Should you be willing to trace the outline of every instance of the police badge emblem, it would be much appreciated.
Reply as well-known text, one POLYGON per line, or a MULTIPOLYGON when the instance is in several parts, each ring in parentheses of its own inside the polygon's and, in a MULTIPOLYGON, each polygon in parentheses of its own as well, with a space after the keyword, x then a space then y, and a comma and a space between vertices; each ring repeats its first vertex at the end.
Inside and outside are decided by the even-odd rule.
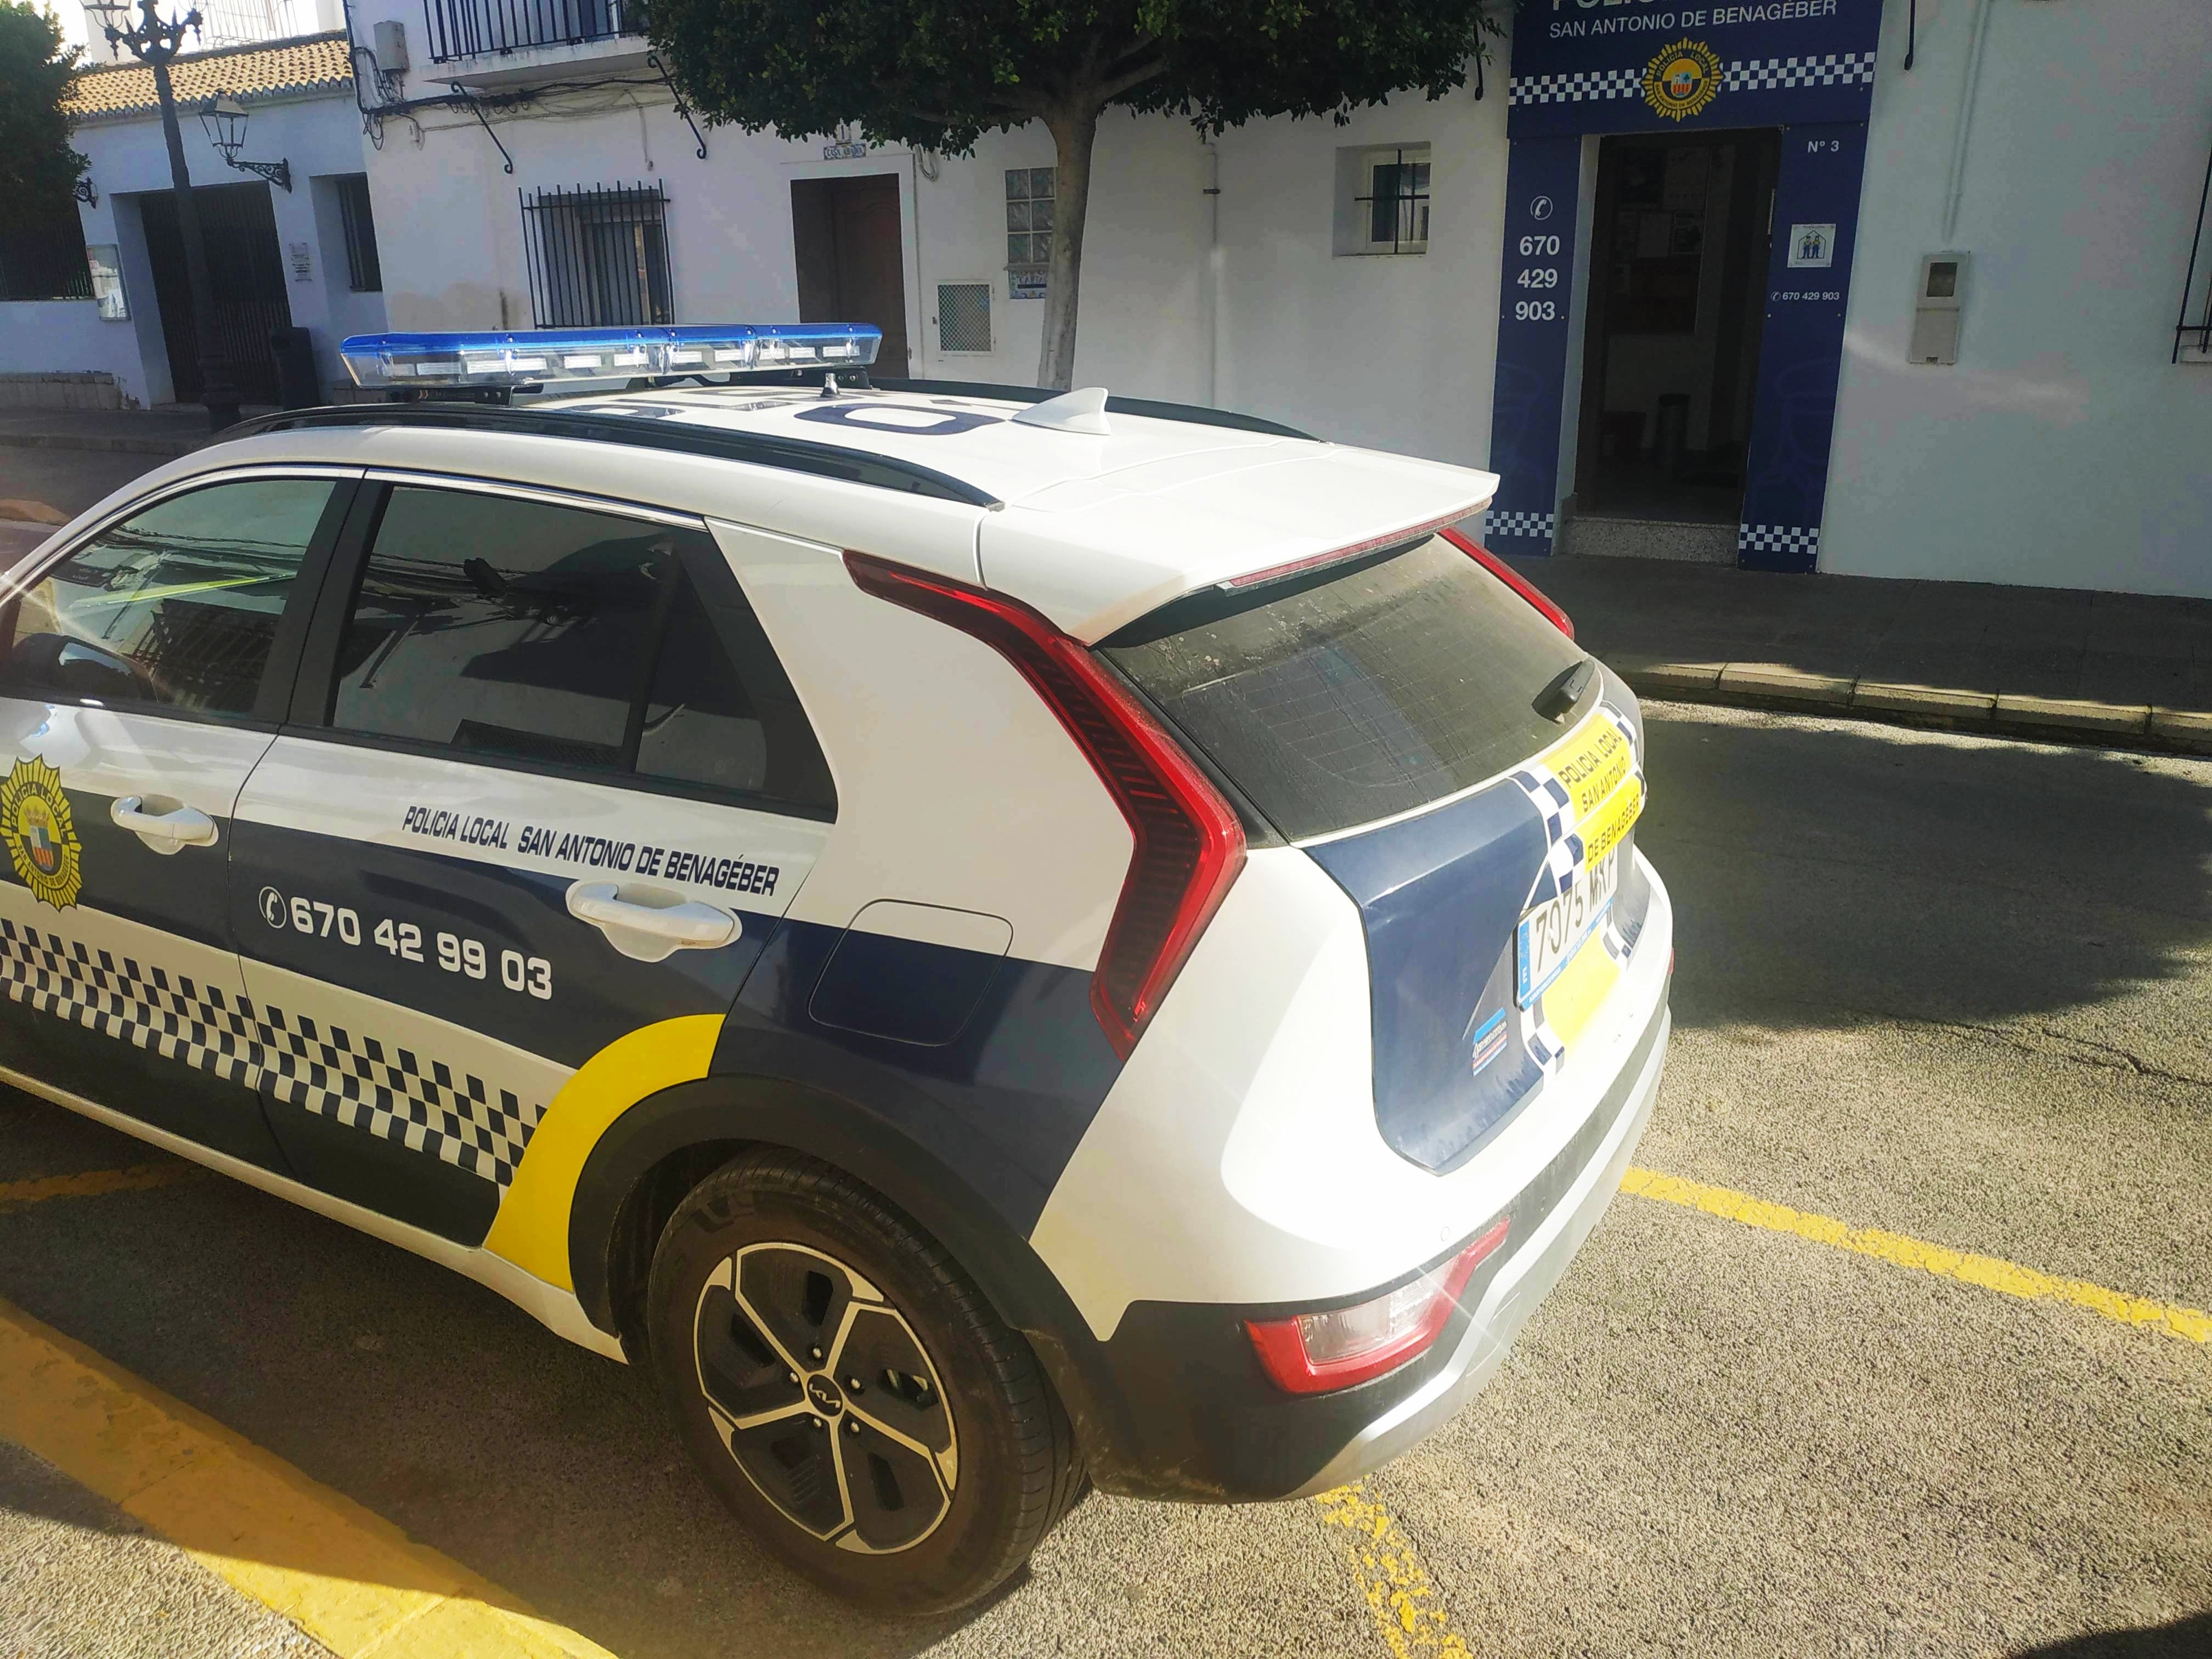
POLYGON ((40 901, 60 910, 74 904, 82 887, 81 844, 74 829, 71 811, 57 769, 39 758, 19 760, 0 787, 0 838, 5 841, 15 872, 40 901))

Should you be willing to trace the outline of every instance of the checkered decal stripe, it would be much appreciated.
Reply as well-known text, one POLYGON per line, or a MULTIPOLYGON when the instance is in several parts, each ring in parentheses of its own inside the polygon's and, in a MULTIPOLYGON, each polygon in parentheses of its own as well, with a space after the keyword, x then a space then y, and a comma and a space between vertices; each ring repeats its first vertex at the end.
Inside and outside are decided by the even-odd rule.
POLYGON ((1739 550, 1798 553, 1816 556, 1820 526, 1798 526, 1741 523, 1739 528, 1739 550))
POLYGON ((1522 537, 1549 540, 1554 534, 1554 514, 1551 513, 1492 510, 1486 518, 1486 538, 1522 537))
POLYGON ((1875 54, 1871 52, 1862 54, 1830 54, 1823 56, 1732 62, 1726 65, 1723 87, 1729 91, 1763 90, 1810 86, 1872 84, 1875 73, 1875 54))
POLYGON ((491 1091, 483 1079, 371 1038, 363 1038, 184 977, 0 918, 0 986, 18 1002, 257 1090, 265 1079, 277 1099, 432 1156, 507 1188, 542 1115, 543 1105, 524 1105, 512 1091, 491 1091))
POLYGON ((1640 96, 1642 70, 1633 67, 1510 78, 1509 92, 1509 105, 1565 103, 1640 96))
MULTIPOLYGON (((1775 90, 1806 86, 1872 84, 1875 71, 1875 52, 1735 61, 1724 64, 1722 86, 1725 91, 1775 90)), ((1610 69, 1511 78, 1508 104, 1515 106, 1599 101, 1641 97, 1643 71, 1638 68, 1610 69)))

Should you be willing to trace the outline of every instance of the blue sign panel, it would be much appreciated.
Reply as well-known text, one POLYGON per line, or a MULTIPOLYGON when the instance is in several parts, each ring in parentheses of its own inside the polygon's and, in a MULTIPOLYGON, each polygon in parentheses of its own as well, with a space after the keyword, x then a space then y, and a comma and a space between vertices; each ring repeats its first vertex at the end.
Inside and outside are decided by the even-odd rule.
POLYGON ((1755 401, 1739 535, 1739 564, 1748 568, 1806 572, 1814 569, 1836 400, 1867 130, 1863 122, 1786 128, 1783 137, 1755 401))
POLYGON ((1547 553, 1553 538, 1571 287, 1582 146, 1580 137, 1563 137, 1512 141, 1507 175, 1504 246, 1490 465, 1501 477, 1500 489, 1486 521, 1485 538, 1504 553, 1547 553))
POLYGON ((1508 131, 1513 137, 1688 128, 1729 128, 1865 119, 1869 110, 1881 0, 1750 0, 1747 3, 1679 4, 1674 0, 1522 0, 1514 26, 1508 131))

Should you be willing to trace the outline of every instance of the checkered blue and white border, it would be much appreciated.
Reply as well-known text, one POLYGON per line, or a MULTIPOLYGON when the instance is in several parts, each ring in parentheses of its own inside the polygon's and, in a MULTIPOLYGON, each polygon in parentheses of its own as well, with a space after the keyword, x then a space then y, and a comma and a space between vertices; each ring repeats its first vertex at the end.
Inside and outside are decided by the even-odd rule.
POLYGON ((1554 536, 1555 514, 1552 513, 1492 510, 1486 517, 1485 537, 1490 538, 1516 537, 1549 540, 1554 536))
POLYGON ((1820 526, 1739 524, 1739 552, 1799 553, 1816 557, 1820 526))
POLYGON ((492 1091, 483 1080, 373 1038, 361 1038, 179 975, 0 918, 0 992, 33 1008, 254 1090, 267 1081, 276 1098, 432 1156, 492 1182, 504 1193, 544 1111, 507 1091, 492 1091))
MULTIPOLYGON (((1733 61, 1723 65, 1723 89, 1730 92, 1783 89, 1805 86, 1872 84, 1875 73, 1875 54, 1870 52, 1796 58, 1733 61)), ((1617 68, 1510 78, 1508 104, 1516 106, 1613 100, 1642 96, 1642 70, 1634 68, 1617 68)))

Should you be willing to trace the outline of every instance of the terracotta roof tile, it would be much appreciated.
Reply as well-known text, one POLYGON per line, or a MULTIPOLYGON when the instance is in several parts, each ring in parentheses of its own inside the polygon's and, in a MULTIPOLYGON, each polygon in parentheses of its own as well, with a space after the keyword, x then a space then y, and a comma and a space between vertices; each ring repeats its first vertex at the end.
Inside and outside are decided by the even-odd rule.
MULTIPOLYGON (((339 33, 182 55, 171 64, 170 73, 175 98, 182 111, 226 91, 244 101, 278 95, 344 88, 351 84, 347 36, 339 33)), ((119 66, 93 68, 76 76, 64 107, 78 120, 94 120, 132 115, 159 108, 151 69, 126 58, 119 66)))

